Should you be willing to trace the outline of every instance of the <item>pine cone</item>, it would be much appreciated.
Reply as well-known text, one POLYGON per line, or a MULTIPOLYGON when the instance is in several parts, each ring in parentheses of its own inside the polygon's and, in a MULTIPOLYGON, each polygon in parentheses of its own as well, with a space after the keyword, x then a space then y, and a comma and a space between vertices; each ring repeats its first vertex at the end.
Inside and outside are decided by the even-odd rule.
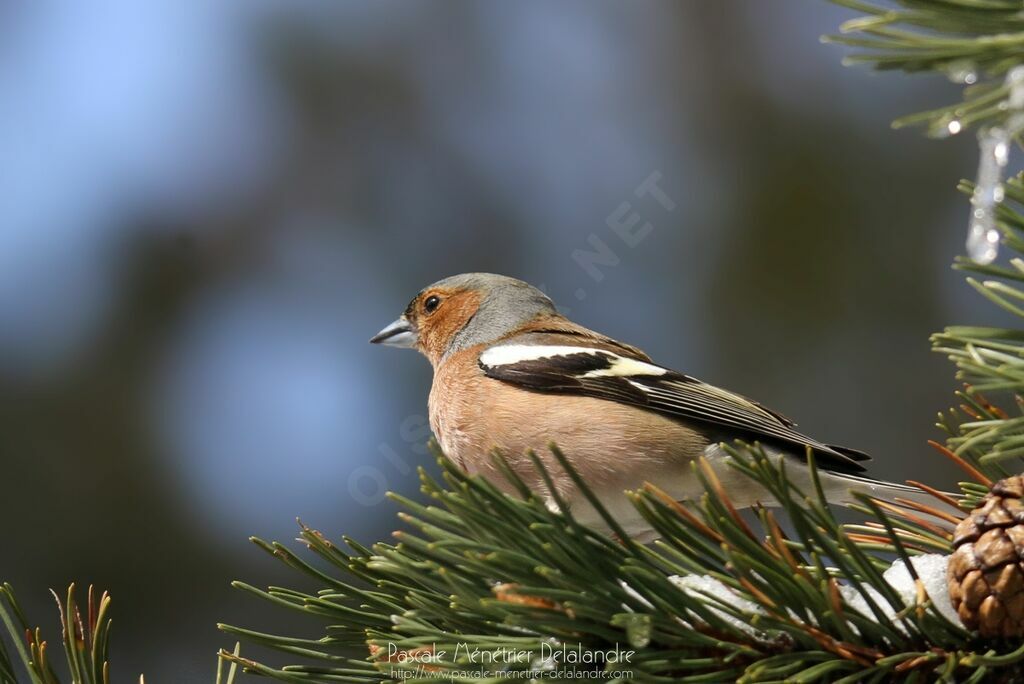
POLYGON ((954 551, 948 566, 947 577, 951 600, 960 618, 969 629, 977 629, 983 637, 1024 637, 1024 474, 997 482, 980 505, 958 524, 954 534, 954 551))

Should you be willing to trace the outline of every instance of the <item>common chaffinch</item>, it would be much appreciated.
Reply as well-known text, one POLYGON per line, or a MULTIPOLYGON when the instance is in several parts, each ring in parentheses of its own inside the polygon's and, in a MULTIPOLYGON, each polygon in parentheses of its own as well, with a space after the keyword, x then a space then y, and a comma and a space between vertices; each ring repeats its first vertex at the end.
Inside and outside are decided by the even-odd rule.
POLYGON ((441 280, 418 292, 401 316, 372 338, 371 343, 418 349, 432 364, 434 373, 429 398, 429 423, 444 453, 471 474, 480 474, 506 490, 511 488, 490 455, 497 448, 520 477, 554 507, 554 500, 526 453, 532 450, 546 465, 559 495, 581 522, 602 529, 601 520, 554 461, 548 445, 555 443, 627 533, 643 538, 651 531, 623 493, 650 481, 680 501, 696 499, 703 491, 690 463, 705 455, 735 505, 773 504, 765 490, 724 462, 729 458, 721 445, 739 439, 760 442, 774 458, 786 459, 788 475, 809 492, 808 447, 814 452, 824 492, 835 503, 850 502, 852 489, 883 497, 914 498, 922 492, 911 487, 862 477, 866 453, 820 442, 796 431, 794 422, 754 401, 654 363, 643 351, 567 320, 544 293, 520 280, 488 273, 466 273, 441 280))

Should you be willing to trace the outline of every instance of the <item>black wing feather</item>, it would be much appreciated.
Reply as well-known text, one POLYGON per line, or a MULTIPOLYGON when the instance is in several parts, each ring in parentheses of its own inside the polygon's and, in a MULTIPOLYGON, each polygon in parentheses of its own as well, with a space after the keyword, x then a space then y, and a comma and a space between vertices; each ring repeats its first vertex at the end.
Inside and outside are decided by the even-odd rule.
POLYGON ((801 456, 808 446, 815 452, 817 462, 824 468, 849 474, 866 470, 858 461, 869 460, 867 455, 855 450, 824 444, 797 432, 792 421, 758 403, 671 370, 660 375, 646 374, 625 375, 603 374, 624 358, 609 351, 583 348, 579 353, 567 353, 507 363, 487 364, 481 361, 480 366, 486 376, 534 391, 583 395, 637 406, 683 420, 700 422, 719 429, 723 441, 739 438, 747 438, 781 446, 798 447, 793 452, 801 456))

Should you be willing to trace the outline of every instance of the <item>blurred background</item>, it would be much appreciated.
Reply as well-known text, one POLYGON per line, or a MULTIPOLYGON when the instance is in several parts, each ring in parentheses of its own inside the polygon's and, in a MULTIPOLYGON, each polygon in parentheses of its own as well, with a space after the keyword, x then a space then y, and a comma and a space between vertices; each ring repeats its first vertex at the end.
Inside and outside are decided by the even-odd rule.
POLYGON ((850 14, 822 2, 408 2, 103 0, 91 3, 17 1, 0 4, 0 541, 0 576, 13 582, 28 610, 57 637, 48 587, 94 583, 114 593, 115 678, 147 674, 151 681, 211 681, 216 648, 232 643, 215 630, 217 620, 288 632, 281 614, 228 587, 233 578, 261 585, 300 581, 246 541, 249 535, 285 540, 294 536, 296 516, 334 536, 382 539, 396 524, 384 490, 417 493, 416 467, 431 462, 424 449, 430 366, 419 356, 366 344, 422 286, 447 275, 476 269, 506 273, 540 285, 578 321, 642 347, 668 365, 756 398, 796 419, 809 434, 873 453, 873 474, 898 480, 916 476, 949 487, 956 475, 927 450, 935 413, 952 402, 952 368, 929 350, 927 334, 953 322, 986 323, 994 316, 948 267, 965 237, 967 205, 953 184, 974 173, 976 154, 971 136, 938 142, 888 128, 891 118, 959 97, 950 83, 843 68, 840 50, 817 41, 850 14), (632 223, 628 241, 612 227, 632 223))

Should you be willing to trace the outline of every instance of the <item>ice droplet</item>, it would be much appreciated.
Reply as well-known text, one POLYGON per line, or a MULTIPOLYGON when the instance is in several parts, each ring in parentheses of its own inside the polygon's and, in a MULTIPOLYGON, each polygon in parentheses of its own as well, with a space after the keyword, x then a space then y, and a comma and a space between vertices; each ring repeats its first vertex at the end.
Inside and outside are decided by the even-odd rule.
POLYGON ((936 138, 946 138, 952 135, 958 134, 963 128, 962 123, 956 118, 951 115, 947 114, 936 121, 930 126, 929 135, 936 138))
POLYGON ((987 227, 986 223, 976 221, 971 224, 966 244, 968 256, 978 264, 988 264, 994 261, 998 255, 999 233, 997 229, 987 227))
POLYGON ((1004 139, 997 140, 993 148, 993 152, 997 165, 1001 168, 1005 167, 1008 162, 1009 148, 1009 144, 1004 135, 1004 139))
POLYGON ((951 82, 962 84, 971 85, 977 82, 978 76, 975 64, 970 60, 956 60, 946 65, 946 72, 948 77, 951 82))

